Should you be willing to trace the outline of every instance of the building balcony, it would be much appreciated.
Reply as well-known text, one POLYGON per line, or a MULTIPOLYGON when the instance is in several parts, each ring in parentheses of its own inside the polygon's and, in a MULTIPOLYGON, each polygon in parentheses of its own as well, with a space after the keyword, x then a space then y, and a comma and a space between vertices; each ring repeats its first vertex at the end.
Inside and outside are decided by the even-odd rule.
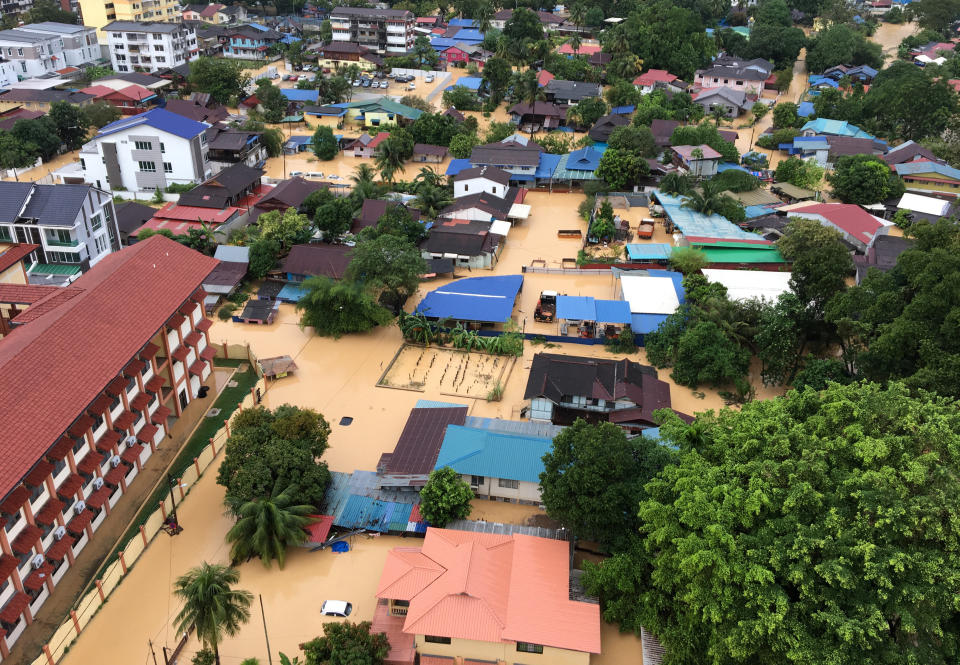
POLYGON ((391 24, 387 24, 386 28, 387 32, 392 33, 397 33, 404 34, 406 31, 406 26, 400 25, 391 24))
POLYGON ((68 241, 56 240, 49 238, 45 238, 45 244, 52 247, 65 248, 78 248, 80 244, 79 240, 72 239, 68 241))

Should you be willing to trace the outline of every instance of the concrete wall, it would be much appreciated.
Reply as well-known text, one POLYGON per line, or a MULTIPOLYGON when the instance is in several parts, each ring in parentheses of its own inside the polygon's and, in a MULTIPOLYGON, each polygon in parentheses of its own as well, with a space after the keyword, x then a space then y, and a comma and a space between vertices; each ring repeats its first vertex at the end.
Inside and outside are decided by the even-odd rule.
POLYGON ((517 665, 589 665, 590 653, 566 650, 545 646, 542 654, 535 654, 517 651, 515 642, 497 643, 458 639, 452 639, 450 644, 427 643, 424 635, 416 635, 416 650, 422 655, 430 655, 466 658, 485 661, 501 661, 517 665))
POLYGON ((459 198, 465 196, 482 192, 494 195, 500 198, 505 196, 507 188, 503 185, 488 179, 478 177, 463 181, 454 182, 454 197, 459 198))
MULTIPOLYGON (((519 481, 516 489, 500 486, 500 478, 484 477, 484 482, 477 486, 471 486, 479 498, 491 498, 504 499, 514 502, 537 504, 541 502, 539 483, 524 481, 519 481)), ((470 485, 473 476, 469 474, 463 474, 462 479, 470 485)))
POLYGON ((80 157, 85 181, 106 189, 115 190, 154 190, 157 186, 162 188, 171 183, 190 183, 202 181, 209 166, 204 157, 207 153, 207 146, 196 139, 186 139, 147 127, 139 126, 91 141, 81 150, 80 157), (108 182, 107 175, 111 157, 104 150, 110 142, 116 146, 116 164, 120 182, 108 182), (153 173, 140 171, 139 161, 153 161, 157 171, 153 173), (149 150, 136 149, 136 141, 152 143, 149 150), (172 166, 169 173, 164 171, 164 161, 172 166), (198 164, 207 168, 198 173, 198 164), (164 149, 160 150, 161 141, 164 149))

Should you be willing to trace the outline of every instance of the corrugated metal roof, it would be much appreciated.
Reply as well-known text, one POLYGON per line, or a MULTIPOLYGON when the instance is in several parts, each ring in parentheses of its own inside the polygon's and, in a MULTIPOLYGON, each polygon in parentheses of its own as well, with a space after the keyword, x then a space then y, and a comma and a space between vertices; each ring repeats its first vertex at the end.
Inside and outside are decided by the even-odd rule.
POLYGON ((533 421, 519 421, 473 416, 467 416, 465 426, 474 429, 481 429, 519 435, 547 438, 552 439, 565 428, 548 423, 533 421))
POLYGON ((536 483, 543 469, 543 456, 552 449, 552 439, 503 433, 454 425, 449 425, 436 462, 436 468, 448 466, 460 473, 536 483))
POLYGON ((686 236, 755 240, 760 239, 757 235, 743 230, 729 220, 717 214, 707 215, 682 206, 683 199, 657 191, 656 196, 671 222, 686 236))

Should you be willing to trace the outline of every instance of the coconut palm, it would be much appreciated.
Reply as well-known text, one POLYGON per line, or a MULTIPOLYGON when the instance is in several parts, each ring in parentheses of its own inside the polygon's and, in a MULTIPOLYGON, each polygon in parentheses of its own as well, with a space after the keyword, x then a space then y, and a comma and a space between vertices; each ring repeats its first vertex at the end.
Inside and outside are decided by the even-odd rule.
POLYGON ((400 145, 398 141, 388 139, 379 145, 375 159, 375 163, 382 179, 388 182, 392 182, 396 173, 402 169, 404 162, 404 157, 400 149, 400 145))
POLYGON ((480 4, 476 11, 474 20, 478 30, 482 35, 488 32, 491 27, 491 21, 493 17, 493 9, 492 4, 484 2, 480 4))
POLYGON ((665 175, 662 179, 659 185, 659 189, 666 194, 675 195, 685 195, 691 191, 692 187, 690 179, 688 175, 677 172, 672 172, 665 175))
POLYGON ((316 510, 312 505, 292 505, 296 489, 292 484, 282 489, 276 485, 271 496, 252 500, 241 505, 238 511, 239 519, 228 532, 226 538, 231 545, 231 560, 239 562, 257 555, 268 568, 272 560, 276 559, 280 568, 284 567, 287 548, 305 543, 307 535, 305 528, 313 521, 308 516, 316 510))
POLYGON ((628 80, 632 80, 643 68, 643 60, 634 54, 630 53, 626 53, 621 56, 614 59, 608 64, 608 71, 611 75, 628 80))
POLYGON ((249 591, 232 588, 239 580, 238 572, 226 566, 203 562, 200 566, 193 568, 174 582, 174 594, 183 601, 184 606, 175 618, 175 626, 178 633, 187 633, 193 626, 200 641, 214 652, 215 662, 219 665, 220 661, 218 648, 223 636, 235 636, 250 616, 250 607, 253 597, 249 591))
POLYGON ((356 185, 363 183, 373 183, 376 175, 375 170, 368 164, 363 163, 356 167, 352 176, 351 177, 352 182, 356 185))
POLYGON ((413 181, 418 192, 422 186, 442 187, 444 184, 444 176, 438 173, 431 167, 421 167, 419 173, 415 176, 413 181))
POLYGON ((426 217, 434 220, 440 212, 442 210, 453 202, 448 190, 445 188, 425 184, 417 188, 418 192, 416 203, 422 214, 426 217))
POLYGON ((684 207, 706 215, 711 215, 718 212, 730 197, 721 193, 719 187, 713 184, 710 180, 703 182, 701 190, 694 190, 688 193, 682 200, 682 207, 684 207))
POLYGON ((727 112, 726 108, 719 104, 715 104, 710 107, 709 116, 714 120, 717 127, 719 127, 721 123, 727 116, 727 112))

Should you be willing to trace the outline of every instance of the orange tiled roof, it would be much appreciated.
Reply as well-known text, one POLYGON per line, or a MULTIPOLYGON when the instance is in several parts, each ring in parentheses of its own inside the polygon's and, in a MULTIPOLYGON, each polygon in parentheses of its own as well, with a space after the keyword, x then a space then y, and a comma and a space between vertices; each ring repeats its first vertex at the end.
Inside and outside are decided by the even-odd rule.
POLYGON ((569 600, 569 546, 565 542, 523 535, 508 536, 429 528, 422 548, 395 548, 388 556, 377 592, 377 597, 410 601, 403 631, 409 634, 425 634, 492 642, 526 642, 591 653, 600 653, 600 626, 599 605, 569 600))

